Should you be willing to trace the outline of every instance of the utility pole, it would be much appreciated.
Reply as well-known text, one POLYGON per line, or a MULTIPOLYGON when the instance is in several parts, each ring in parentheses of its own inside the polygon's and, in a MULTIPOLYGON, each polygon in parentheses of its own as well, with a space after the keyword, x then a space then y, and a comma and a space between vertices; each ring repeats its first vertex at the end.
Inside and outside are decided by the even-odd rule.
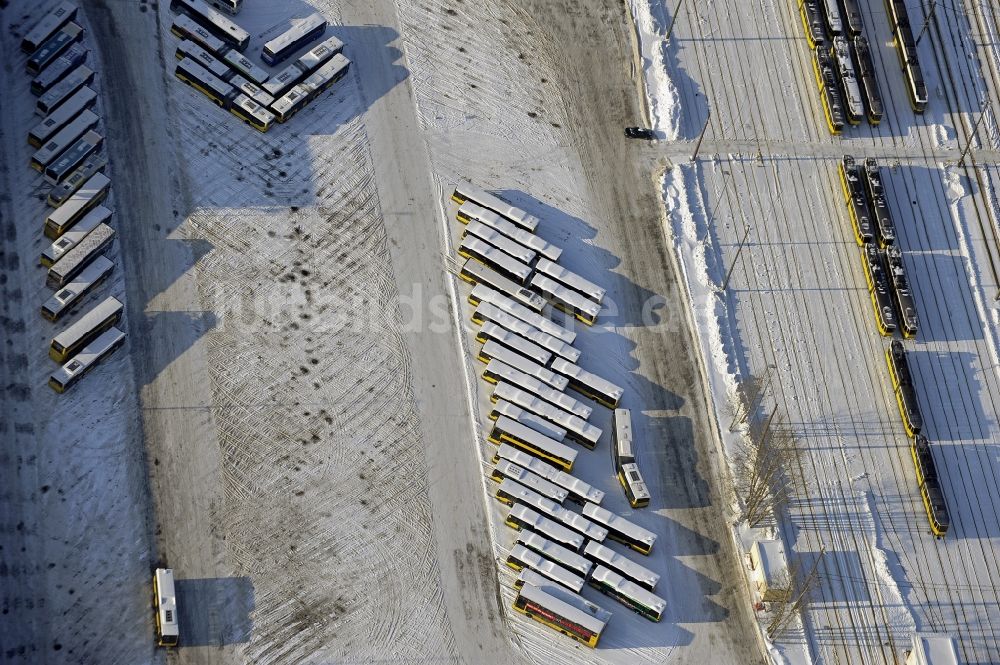
POLYGON ((734 269, 741 252, 744 247, 751 229, 750 225, 748 223, 745 228, 745 232, 739 244, 737 252, 728 270, 721 290, 724 292, 727 288, 734 269))
POLYGON ((921 39, 927 30, 930 22, 936 10, 937 4, 937 0, 932 0, 931 6, 921 30, 914 44, 918 46, 921 39))
POLYGON ((677 4, 673 13, 665 38, 666 42, 670 40, 674 26, 679 15, 683 0, 678 0, 677 4))
POLYGON ((694 151, 690 160, 692 162, 696 161, 703 140, 708 128, 711 117, 711 108, 708 109, 708 114, 706 118, 705 124, 699 135, 694 151))
POLYGON ((986 109, 984 108, 975 126, 967 144, 957 164, 960 167, 964 166, 964 161, 970 150, 975 140, 982 122, 986 115, 986 109))

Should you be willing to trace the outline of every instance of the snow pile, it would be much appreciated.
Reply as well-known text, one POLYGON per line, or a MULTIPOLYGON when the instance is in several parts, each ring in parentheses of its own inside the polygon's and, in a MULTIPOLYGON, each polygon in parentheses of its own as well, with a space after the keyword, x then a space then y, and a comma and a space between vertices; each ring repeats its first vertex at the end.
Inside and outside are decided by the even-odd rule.
POLYGON ((630 11, 637 29, 641 61, 646 83, 646 94, 650 112, 650 120, 652 127, 668 140, 676 140, 678 136, 680 117, 680 106, 678 102, 678 91, 669 74, 667 62, 670 44, 666 38, 670 22, 663 5, 645 0, 629 0, 630 11))

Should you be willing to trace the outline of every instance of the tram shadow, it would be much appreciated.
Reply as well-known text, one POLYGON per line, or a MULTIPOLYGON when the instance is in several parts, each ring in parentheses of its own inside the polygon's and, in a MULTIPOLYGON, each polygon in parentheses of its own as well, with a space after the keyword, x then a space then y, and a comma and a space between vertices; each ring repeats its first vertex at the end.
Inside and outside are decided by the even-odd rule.
POLYGON ((925 410, 924 417, 925 425, 923 433, 933 441, 956 441, 982 440, 989 436, 991 418, 986 415, 980 397, 983 387, 978 377, 983 370, 979 356, 970 352, 955 352, 947 353, 934 351, 912 350, 907 355, 920 405, 925 410))
POLYGON ((176 580, 178 622, 182 646, 218 646, 249 642, 252 626, 251 614, 255 604, 253 584, 249 577, 224 577, 220 578, 185 579, 176 580))

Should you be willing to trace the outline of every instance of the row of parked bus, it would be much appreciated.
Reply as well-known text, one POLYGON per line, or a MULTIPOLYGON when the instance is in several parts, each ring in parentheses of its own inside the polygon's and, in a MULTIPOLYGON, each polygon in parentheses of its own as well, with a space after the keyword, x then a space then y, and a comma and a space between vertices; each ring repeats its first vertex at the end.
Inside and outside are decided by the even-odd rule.
POLYGON ((874 158, 868 158, 860 165, 851 155, 845 155, 839 165, 839 176, 856 242, 862 249, 861 258, 878 329, 882 335, 891 336, 898 329, 906 339, 914 337, 919 329, 914 297, 907 278, 901 250, 896 243, 895 225, 889 208, 879 165, 874 158))
POLYGON ((572 474, 581 448, 594 450, 605 433, 589 421, 594 410, 585 399, 612 409, 611 464, 632 508, 647 506, 651 497, 637 465, 632 434, 631 413, 620 407, 624 389, 580 366, 580 351, 573 346, 578 334, 549 318, 547 308, 554 308, 590 326, 595 323, 606 293, 603 288, 559 264, 563 251, 535 234, 540 219, 464 181, 452 193, 458 221, 465 225, 457 252, 465 259, 457 275, 474 286, 467 299, 474 308, 472 320, 480 326, 475 339, 482 344, 477 358, 486 364, 482 378, 493 384, 487 441, 497 446, 489 476, 498 483, 495 498, 511 507, 505 523, 520 532, 505 562, 519 572, 515 609, 590 646, 595 646, 611 614, 579 595, 586 584, 612 597, 643 616, 658 622, 667 604, 653 593, 659 576, 605 544, 608 538, 648 556, 656 539, 655 534, 601 506, 605 493, 572 474))
MULTIPOLYGON (((78 7, 70 2, 59 2, 22 39, 21 48, 28 56, 25 68, 32 77, 31 91, 37 98, 35 109, 43 118, 28 134, 28 143, 36 150, 30 160, 31 167, 40 172, 49 188, 45 198, 51 209, 44 218, 43 233, 51 242, 41 251, 40 264, 47 269, 47 284, 56 291, 41 307, 44 318, 56 322, 75 310, 110 276, 114 264, 104 255, 114 241, 115 231, 110 225, 112 211, 103 205, 110 191, 110 179, 103 173, 107 164, 95 106, 97 94, 92 87, 96 73, 87 63, 89 53, 84 41, 84 29, 77 23, 78 7)), ((56 392, 64 392, 124 342, 125 335, 118 327, 124 310, 121 302, 109 296, 92 307, 50 341, 49 356, 60 365, 47 382, 56 392)))
MULTIPOLYGON (((343 53, 344 44, 336 37, 329 37, 273 76, 243 55, 251 40, 248 33, 203 0, 173 0, 171 6, 178 14, 171 27, 171 32, 182 39, 175 52, 178 62, 175 69, 175 77, 206 95, 215 104, 261 132, 267 132, 274 122, 284 123, 346 75, 351 62, 343 53)), ((266 65, 275 66, 285 61, 300 49, 322 37, 329 23, 318 12, 296 22, 286 31, 265 43, 260 57, 266 65)), ((228 12, 234 14, 240 9, 236 7, 228 12)))

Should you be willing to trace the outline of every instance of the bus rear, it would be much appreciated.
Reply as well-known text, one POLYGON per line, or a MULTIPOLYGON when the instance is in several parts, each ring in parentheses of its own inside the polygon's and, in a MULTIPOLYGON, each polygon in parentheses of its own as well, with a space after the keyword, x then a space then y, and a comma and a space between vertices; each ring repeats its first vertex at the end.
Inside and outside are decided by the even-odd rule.
POLYGON ((80 302, 109 276, 113 270, 113 262, 102 256, 98 256, 71 282, 57 292, 47 301, 43 305, 41 309, 42 316, 50 321, 56 321, 72 309, 72 307, 80 302))

